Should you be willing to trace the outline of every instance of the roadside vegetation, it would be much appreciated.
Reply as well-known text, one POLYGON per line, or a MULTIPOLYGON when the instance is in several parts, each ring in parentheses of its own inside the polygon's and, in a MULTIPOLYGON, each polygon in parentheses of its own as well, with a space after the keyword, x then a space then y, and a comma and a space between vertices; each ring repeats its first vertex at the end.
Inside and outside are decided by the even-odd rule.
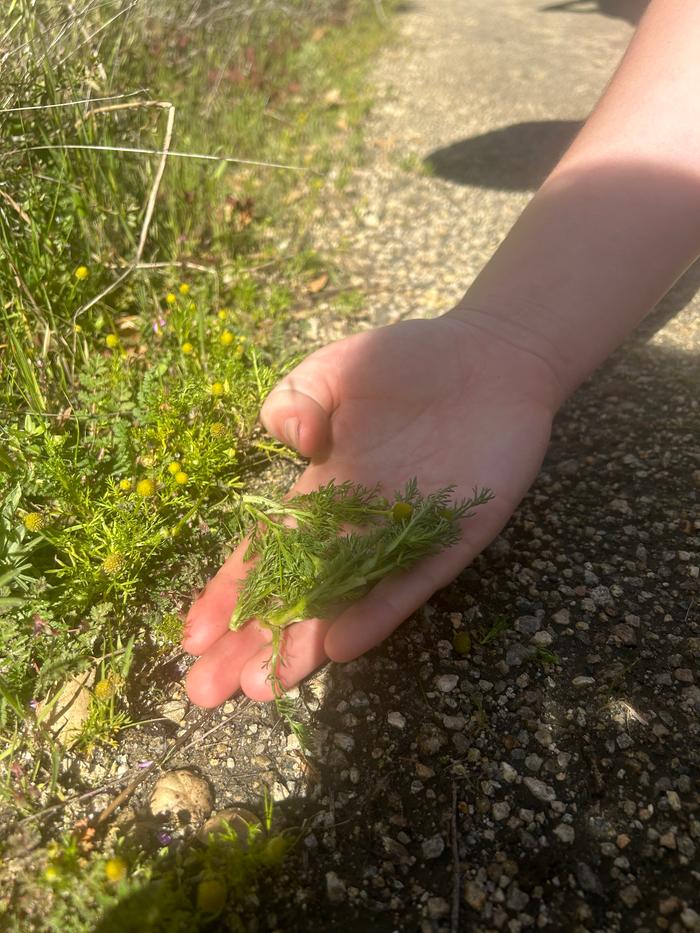
MULTIPOLYGON (((0 897, 0 917, 16 930, 89 930, 124 897, 166 891, 180 922, 154 914, 154 929, 196 929, 224 911, 233 930, 240 877, 250 891, 283 851, 269 822, 244 857, 231 840, 185 851, 120 852, 89 825, 67 832, 41 815, 71 795, 71 765, 106 747, 117 750, 125 729, 138 729, 143 714, 131 674, 137 664, 155 666, 178 650, 183 609, 240 534, 240 494, 269 485, 274 465, 292 455, 263 436, 256 422, 260 403, 279 377, 305 351, 304 318, 315 295, 333 278, 332 258, 309 250, 306 232, 329 172, 341 186, 348 166, 362 157, 362 120, 370 104, 362 79, 366 61, 389 33, 381 6, 362 0, 250 0, 173 0, 64 3, 51 0, 10 0, 0 15, 0 158, 0 668, 0 800, 6 876, 0 897), (86 712, 76 732, 61 735, 60 707, 76 682, 89 693, 86 712), (18 849, 14 823, 31 817, 37 832, 20 878, 11 863, 18 849), (211 911, 196 884, 213 877, 221 882, 211 911)), ((347 295, 339 297, 339 313, 347 314, 347 295)))

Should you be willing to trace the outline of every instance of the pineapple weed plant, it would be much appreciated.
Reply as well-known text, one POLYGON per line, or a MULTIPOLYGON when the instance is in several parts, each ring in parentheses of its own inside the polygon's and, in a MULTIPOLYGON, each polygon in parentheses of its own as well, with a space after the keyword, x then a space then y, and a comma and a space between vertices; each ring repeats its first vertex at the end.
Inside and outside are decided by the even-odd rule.
MULTIPOLYGON (((61 806, 72 796, 71 770, 79 756, 89 762, 97 750, 119 746, 124 729, 139 727, 136 667, 171 656, 181 637, 180 612, 235 541, 248 533, 254 565, 231 625, 257 614, 271 628, 275 657, 269 673, 274 682, 284 657, 283 628, 306 614, 328 612, 361 595, 381 577, 457 540, 458 521, 489 496, 486 490, 456 504, 447 489, 424 497, 414 483, 399 491, 335 485, 290 500, 259 494, 266 469, 287 451, 261 434, 256 417, 266 394, 305 349, 288 311, 307 296, 329 264, 304 246, 304 227, 330 168, 341 187, 348 176, 343 163, 358 159, 366 100, 363 65, 388 33, 372 2, 331 0, 237 3, 168 2, 65 5, 39 0, 10 0, 0 22, 3 87, 0 115, 4 176, 0 194, 0 606, 0 797, 6 831, 21 816, 38 829, 38 837, 0 888, 1 923, 14 930, 131 930, 192 930, 216 924, 245 929, 245 902, 284 856, 292 837, 273 831, 270 807, 243 846, 228 828, 201 844, 177 845, 165 837, 149 848, 124 838, 109 843, 85 820, 60 820, 61 806), (307 173, 169 159, 149 226, 144 227, 156 160, 123 157, 109 147, 127 145, 158 150, 163 144, 163 100, 175 105, 178 150, 229 153, 260 160, 308 166, 307 173), (88 677, 89 709, 69 751, 57 743, 49 727, 62 685, 78 675, 88 677), (90 112, 65 104, 87 98, 111 98, 90 112), (116 289, 105 291, 136 254, 140 260, 116 289), (74 143, 103 150, 67 150, 74 143)), ((360 295, 341 292, 333 307, 342 316, 362 304, 360 295)), ((279 690, 278 707, 294 730, 293 705, 279 690)), ((3 862, 10 865, 17 851, 3 832, 3 862)))

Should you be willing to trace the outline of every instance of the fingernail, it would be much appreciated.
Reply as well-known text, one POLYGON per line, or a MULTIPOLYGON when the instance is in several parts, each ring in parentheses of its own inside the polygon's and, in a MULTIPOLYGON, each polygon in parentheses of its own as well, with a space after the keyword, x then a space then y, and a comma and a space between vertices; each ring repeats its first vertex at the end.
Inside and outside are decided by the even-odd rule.
POLYGON ((300 423, 298 418, 293 417, 286 420, 284 424, 284 435, 290 445, 294 447, 298 447, 299 437, 300 423))

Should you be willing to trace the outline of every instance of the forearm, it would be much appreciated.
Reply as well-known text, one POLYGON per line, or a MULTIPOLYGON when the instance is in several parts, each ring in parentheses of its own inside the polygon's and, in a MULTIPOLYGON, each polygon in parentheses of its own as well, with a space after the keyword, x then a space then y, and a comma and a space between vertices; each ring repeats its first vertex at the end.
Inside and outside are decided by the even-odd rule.
POLYGON ((624 339, 700 253, 700 40, 700 5, 690 0, 653 0, 614 78, 579 136, 524 212, 494 256, 451 315, 466 318, 543 357, 555 373, 559 403, 624 339))

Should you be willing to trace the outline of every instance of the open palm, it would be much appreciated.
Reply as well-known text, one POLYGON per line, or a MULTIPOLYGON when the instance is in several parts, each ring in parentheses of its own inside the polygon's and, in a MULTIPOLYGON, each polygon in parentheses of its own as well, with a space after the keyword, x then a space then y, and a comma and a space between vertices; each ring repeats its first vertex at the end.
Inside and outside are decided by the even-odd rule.
MULTIPOLYGON (((325 347, 310 356, 276 387, 262 408, 261 419, 271 433, 311 460, 292 492, 307 492, 332 479, 374 485, 389 497, 414 476, 423 494, 454 485, 456 498, 468 498, 475 486, 491 488, 496 497, 465 522, 459 544, 425 560, 406 572, 384 579, 363 599, 348 607, 334 620, 309 619, 286 630, 281 678, 287 687, 297 683, 327 659, 349 661, 380 643, 433 593, 450 582, 500 531, 536 476, 548 442, 553 411, 550 375, 541 360, 449 315, 432 321, 410 321, 357 335, 325 347)), ((273 691, 268 681, 269 632, 252 620, 241 631, 229 631, 228 624, 246 568, 243 560, 244 546, 238 547, 190 609, 183 645, 190 652, 201 656, 189 673, 187 688, 192 701, 204 706, 217 706, 241 687, 253 699, 270 699, 273 691)))

